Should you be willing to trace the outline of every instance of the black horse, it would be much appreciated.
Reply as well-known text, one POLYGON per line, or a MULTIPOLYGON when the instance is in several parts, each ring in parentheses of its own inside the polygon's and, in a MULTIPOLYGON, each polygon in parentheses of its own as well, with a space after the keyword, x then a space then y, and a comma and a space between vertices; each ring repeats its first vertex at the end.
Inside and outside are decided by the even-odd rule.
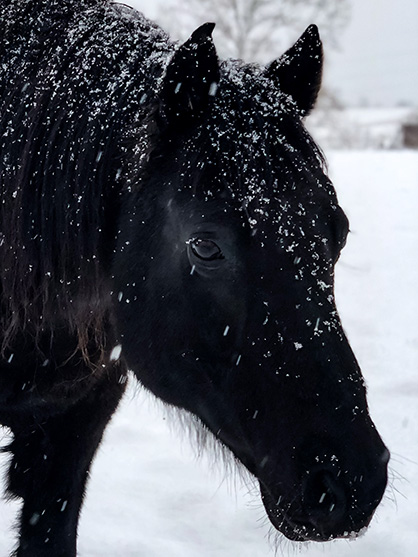
POLYGON ((314 105, 321 81, 322 49, 316 26, 311 26, 288 52, 265 68, 229 61, 219 63, 211 37, 213 24, 201 25, 186 43, 177 48, 161 30, 130 8, 103 0, 1 0, 0 7, 1 42, 0 47, 0 290, 1 302, 0 421, 13 431, 7 493, 23 500, 17 557, 75 556, 77 523, 89 467, 105 428, 123 393, 129 367, 141 383, 161 400, 191 412, 258 480, 265 509, 273 525, 291 540, 322 540, 351 536, 367 525, 386 488, 388 454, 369 416, 363 378, 340 324, 333 297, 334 266, 347 237, 348 223, 325 171, 321 154, 301 122, 314 105))

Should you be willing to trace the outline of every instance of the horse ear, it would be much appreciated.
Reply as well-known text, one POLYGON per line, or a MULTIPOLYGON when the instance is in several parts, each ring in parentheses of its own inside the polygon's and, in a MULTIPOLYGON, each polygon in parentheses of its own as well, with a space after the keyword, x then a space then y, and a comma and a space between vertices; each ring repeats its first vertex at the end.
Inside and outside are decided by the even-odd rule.
POLYGON ((205 23, 193 32, 190 38, 176 51, 167 68, 160 95, 162 115, 169 123, 178 118, 198 116, 204 112, 208 105, 210 97, 215 95, 220 77, 219 65, 216 50, 211 35, 215 26, 215 23, 205 23))
POLYGON ((280 88, 284 93, 288 94, 292 97, 301 113, 303 117, 308 114, 314 106, 321 86, 323 62, 323 51, 318 29, 316 25, 310 25, 293 46, 282 55, 279 59, 274 61, 266 68, 265 75, 278 82, 280 88))

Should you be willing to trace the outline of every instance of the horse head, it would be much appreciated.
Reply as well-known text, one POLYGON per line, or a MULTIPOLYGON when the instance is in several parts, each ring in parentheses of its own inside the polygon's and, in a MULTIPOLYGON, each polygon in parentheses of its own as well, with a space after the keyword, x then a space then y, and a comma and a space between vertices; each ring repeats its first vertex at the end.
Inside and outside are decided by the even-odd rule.
POLYGON ((334 300, 334 267, 348 235, 348 221, 339 205, 333 185, 325 173, 323 157, 304 127, 302 119, 313 107, 319 90, 322 70, 322 48, 317 29, 312 25, 292 48, 265 69, 232 61, 219 63, 211 36, 213 25, 204 24, 175 52, 162 79, 152 116, 158 138, 151 149, 144 173, 126 189, 114 266, 115 300, 120 340, 128 364, 147 388, 166 402, 193 413, 259 481, 263 503, 273 525, 291 540, 324 540, 356 534, 368 524, 385 490, 389 455, 368 413, 365 384, 358 364, 342 328, 334 300))

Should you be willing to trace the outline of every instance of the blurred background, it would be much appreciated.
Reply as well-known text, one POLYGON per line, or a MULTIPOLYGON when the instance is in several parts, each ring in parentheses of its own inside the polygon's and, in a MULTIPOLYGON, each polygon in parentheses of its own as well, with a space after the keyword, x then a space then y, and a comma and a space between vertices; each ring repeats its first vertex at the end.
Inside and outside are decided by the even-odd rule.
POLYGON ((125 0, 161 25, 174 39, 185 40, 198 24, 209 20, 217 23, 214 39, 221 57, 241 58, 248 62, 267 63, 281 54, 295 41, 310 23, 317 23, 324 43, 325 57, 324 84, 318 108, 306 123, 323 148, 376 149, 399 149, 405 147, 418 149, 418 1, 412 0, 125 0))

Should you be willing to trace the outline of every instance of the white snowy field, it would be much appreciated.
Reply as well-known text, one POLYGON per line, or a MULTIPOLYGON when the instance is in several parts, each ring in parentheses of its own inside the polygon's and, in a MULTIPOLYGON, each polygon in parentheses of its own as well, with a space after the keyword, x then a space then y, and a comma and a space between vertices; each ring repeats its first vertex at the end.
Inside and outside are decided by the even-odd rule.
MULTIPOLYGON (((294 555, 344 557, 412 557, 417 554, 418 538, 418 152, 369 152, 329 153, 330 171, 342 205, 350 218, 352 233, 338 265, 337 280, 337 299, 344 325, 368 383, 370 409, 375 422, 391 452, 391 485, 367 533, 359 540, 310 545, 279 543, 278 555, 294 555)), ((187 438, 171 427, 163 409, 140 389, 132 386, 108 430, 94 465, 79 529, 79 556, 87 557, 267 557, 275 553, 267 538, 269 528, 258 496, 235 476, 205 457, 198 459, 187 438)), ((6 556, 13 545, 12 524, 17 505, 2 503, 0 507, 0 556, 6 556)))

